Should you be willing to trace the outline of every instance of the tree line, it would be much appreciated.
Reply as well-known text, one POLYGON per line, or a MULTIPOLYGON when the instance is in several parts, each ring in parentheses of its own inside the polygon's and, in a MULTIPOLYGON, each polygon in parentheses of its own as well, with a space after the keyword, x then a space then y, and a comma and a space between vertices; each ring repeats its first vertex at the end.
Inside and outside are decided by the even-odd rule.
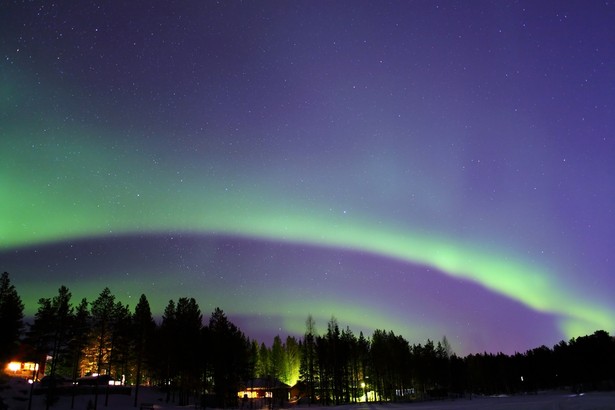
POLYGON ((354 334, 349 327, 341 329, 336 319, 332 316, 323 335, 318 333, 313 318, 308 314, 303 338, 276 336, 270 347, 249 338, 217 307, 205 322, 199 306, 194 297, 170 300, 159 323, 154 321, 147 297, 142 294, 134 310, 119 302, 107 287, 91 303, 84 298, 74 304, 69 288, 61 286, 55 296, 39 299, 37 312, 28 327, 24 325, 23 304, 6 271, 0 278, 0 360, 4 363, 11 358, 21 343, 50 358, 46 373, 51 376, 63 376, 74 380, 88 374, 108 375, 135 387, 135 407, 138 401, 140 385, 154 385, 165 389, 169 401, 228 407, 237 406, 237 394, 243 383, 255 378, 278 380, 297 388, 293 391, 301 402, 329 405, 365 401, 397 401, 462 396, 470 394, 510 394, 565 387, 575 390, 615 388, 615 339, 603 331, 561 342, 551 348, 543 346, 513 355, 482 353, 459 357, 452 350, 446 337, 436 342, 428 339, 424 344, 412 344, 392 331, 377 330, 369 337, 354 334))

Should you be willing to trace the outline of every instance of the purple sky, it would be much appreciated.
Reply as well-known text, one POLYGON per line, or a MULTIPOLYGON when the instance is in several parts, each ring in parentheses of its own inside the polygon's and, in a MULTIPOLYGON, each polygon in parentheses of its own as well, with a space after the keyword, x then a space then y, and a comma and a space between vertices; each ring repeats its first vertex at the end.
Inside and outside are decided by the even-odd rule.
POLYGON ((613 248, 615 241, 615 69, 615 6, 606 2, 493 1, 453 2, 275 1, 261 2, 86 2, 4 2, 0 8, 0 217, 0 270, 9 272, 31 315, 39 297, 51 297, 60 285, 69 286, 75 299, 94 298, 105 286, 131 307, 144 292, 159 315, 170 298, 195 297, 206 317, 218 305, 249 335, 269 344, 274 335, 302 334, 306 316, 311 313, 322 331, 333 314, 341 325, 370 334, 375 327, 396 331, 415 344, 447 336, 457 353, 519 351, 600 330, 615 331, 613 248))

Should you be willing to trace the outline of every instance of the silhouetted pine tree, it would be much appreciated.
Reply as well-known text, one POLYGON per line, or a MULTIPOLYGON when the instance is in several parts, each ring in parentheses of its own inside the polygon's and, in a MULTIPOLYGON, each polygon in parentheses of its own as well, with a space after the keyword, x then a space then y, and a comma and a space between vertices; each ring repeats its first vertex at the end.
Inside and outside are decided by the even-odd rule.
POLYGON ((316 398, 317 382, 317 376, 318 372, 317 367, 317 359, 316 340, 317 334, 314 320, 310 313, 306 320, 306 329, 303 341, 303 348, 300 369, 300 378, 306 385, 307 390, 308 404, 310 405, 315 402, 316 398))
POLYGON ((396 336, 392 331, 376 330, 372 336, 370 354, 371 352, 372 380, 372 384, 379 400, 395 401, 402 396, 405 390, 411 387, 411 371, 410 350, 408 342, 402 336, 396 336))
POLYGON ((175 326, 176 332, 174 345, 176 350, 175 355, 177 361, 176 365, 178 372, 179 405, 185 405, 189 404, 191 395, 195 395, 200 388, 201 362, 199 358, 201 354, 200 348, 201 344, 202 315, 199 306, 194 298, 182 298, 178 299, 175 312, 175 326))
POLYGON ((339 351, 342 370, 341 373, 341 401, 348 404, 351 400, 356 401, 356 394, 358 382, 356 375, 356 361, 354 357, 356 353, 356 338, 348 326, 346 329, 342 331, 340 339, 340 347, 339 351))
POLYGON ((370 344, 369 340, 365 338, 362 332, 360 332, 356 347, 356 354, 359 372, 358 377, 359 386, 361 386, 361 390, 359 396, 364 396, 366 403, 368 400, 367 393, 371 386, 371 382, 369 378, 369 373, 371 372, 370 359, 370 344))
POLYGON ((89 305, 86 298, 83 298, 75 310, 69 330, 69 350, 71 351, 72 361, 72 373, 73 385, 71 401, 71 409, 74 408, 74 404, 77 386, 76 383, 77 379, 82 375, 80 365, 83 350, 87 344, 89 336, 89 332, 91 325, 91 316, 89 310, 89 305))
POLYGON ((276 335, 274 338, 271 350, 270 357, 270 374, 267 375, 275 380, 281 380, 284 369, 284 348, 280 336, 276 335))
POLYGON ((61 286, 58 291, 58 295, 52 298, 39 298, 39 306, 33 322, 27 335, 27 341, 42 355, 51 357, 50 365, 46 372, 50 377, 50 381, 47 387, 45 401, 47 408, 56 401, 55 382, 57 374, 70 375, 71 355, 68 349, 69 331, 73 317, 73 308, 70 302, 71 294, 67 287, 61 286))
POLYGON ((271 351, 267 347, 263 341, 260 346, 258 352, 258 363, 257 367, 258 377, 263 378, 269 377, 272 373, 271 366, 271 351))
POLYGON ((162 321, 157 333, 155 348, 156 354, 158 358, 158 367, 157 374, 167 392, 166 402, 174 401, 178 364, 178 352, 179 348, 177 338, 176 306, 174 300, 169 300, 162 316, 162 321))
POLYGON ((221 309, 216 308, 210 317, 205 346, 207 346, 207 363, 210 367, 214 385, 214 391, 219 405, 225 407, 237 405, 237 393, 242 382, 249 374, 248 358, 250 346, 245 336, 234 324, 229 321, 221 309))
MULTIPOLYGON (((100 375, 103 370, 109 368, 110 364, 112 323, 114 315, 115 303, 115 297, 107 286, 99 295, 97 299, 93 301, 91 305, 92 329, 92 341, 90 353, 85 355, 86 363, 91 371, 93 364, 95 367, 95 373, 100 375), (91 354, 95 354, 95 360, 92 362, 91 354)), ((94 410, 96 410, 98 405, 99 391, 98 378, 95 387, 94 410)))
POLYGON ((26 336, 26 341, 42 355, 49 355, 52 350, 54 331, 55 316, 51 298, 40 298, 38 301, 38 308, 36 314, 35 312, 34 320, 30 326, 26 336))
POLYGON ((20 335, 23 328, 23 314, 24 306, 15 288, 11 283, 8 272, 4 272, 0 277, 0 329, 3 329, 0 333, 0 362, 4 362, 6 359, 10 358, 17 348, 20 335))
MULTIPOLYGON (((113 307, 111 315, 110 326, 110 343, 108 360, 106 373, 118 382, 130 377, 128 366, 131 351, 130 347, 131 339, 131 314, 128 305, 124 305, 118 301, 113 307)), ((110 385, 106 384, 105 406, 108 405, 110 385)))
POLYGON ((142 380, 142 376, 144 368, 149 370, 150 360, 152 356, 153 338, 155 334, 156 325, 153 319, 150 306, 146 296, 142 294, 135 308, 133 319, 133 346, 136 365, 136 376, 135 385, 134 406, 137 407, 139 395, 139 390, 142 380))

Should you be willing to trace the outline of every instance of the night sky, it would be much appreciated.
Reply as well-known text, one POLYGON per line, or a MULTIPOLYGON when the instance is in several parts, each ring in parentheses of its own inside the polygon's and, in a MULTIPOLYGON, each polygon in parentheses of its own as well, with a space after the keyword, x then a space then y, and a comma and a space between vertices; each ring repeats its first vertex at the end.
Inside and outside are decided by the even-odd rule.
POLYGON ((70 287, 74 300, 95 298, 105 286, 132 308, 144 292, 158 316, 171 298, 195 297, 206 319, 217 305, 249 336, 269 344, 275 335, 301 335, 310 312, 322 333, 333 314, 342 326, 370 334, 375 328, 391 330, 416 344, 446 336, 458 355, 483 351, 512 353, 615 327, 615 4, 607 1, 247 1, 155 1, 1 2, 0 12, 0 271, 8 271, 31 316, 40 297, 54 297, 60 284, 70 287))

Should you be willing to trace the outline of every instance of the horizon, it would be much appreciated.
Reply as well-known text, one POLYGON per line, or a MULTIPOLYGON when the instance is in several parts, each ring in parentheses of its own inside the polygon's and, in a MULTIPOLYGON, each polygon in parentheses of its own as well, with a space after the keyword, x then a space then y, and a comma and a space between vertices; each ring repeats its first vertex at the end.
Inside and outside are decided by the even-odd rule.
MULTIPOLYGON (((465 350, 459 346, 446 334, 438 335, 426 333, 408 333, 401 329, 396 328, 392 321, 388 322, 389 326, 373 327, 358 324, 358 320, 346 320, 344 316, 338 315, 333 312, 327 316, 326 312, 315 310, 320 313, 307 312, 303 315, 297 314, 293 323, 289 326, 289 319, 283 315, 274 313, 263 315, 258 313, 248 314, 238 313, 227 310, 223 304, 209 303, 204 304, 197 296, 177 294, 165 300, 159 298, 158 302, 152 302, 147 292, 136 292, 130 295, 128 299, 114 292, 114 286, 104 286, 99 289, 91 289, 87 295, 76 294, 72 288, 65 283, 59 284, 56 288, 52 288, 50 283, 45 283, 43 287, 49 291, 43 295, 38 295, 28 292, 26 296, 31 302, 25 304, 25 322, 29 323, 33 320, 36 309, 38 299, 42 297, 51 298, 57 295, 57 287, 66 286, 72 294, 72 303, 75 307, 85 296, 90 304, 105 287, 109 287, 116 300, 128 305, 132 313, 141 294, 145 295, 150 303, 153 315, 157 325, 161 325, 163 310, 171 299, 175 304, 180 297, 194 298, 201 309, 203 326, 207 325, 209 317, 215 308, 220 308, 233 323, 249 338, 267 346, 271 347, 274 337, 279 336, 284 340, 289 336, 302 340, 305 333, 305 322, 309 314, 315 318, 317 334, 321 335, 326 333, 328 321, 334 317, 342 330, 348 328, 357 336, 362 332, 366 338, 370 338, 375 330, 391 331, 397 335, 404 337, 412 345, 423 345, 429 340, 435 343, 441 342, 445 336, 451 346, 453 352, 460 357, 466 357, 472 354, 488 353, 492 354, 503 353, 509 355, 526 352, 530 350, 544 345, 551 349, 561 341, 568 342, 573 338, 591 335, 596 331, 605 329, 596 329, 586 334, 579 334, 571 337, 548 341, 535 338, 524 347, 520 349, 514 348, 510 349, 487 350, 483 349, 465 350), (261 325, 267 322, 268 326, 261 325)), ((523 330, 523 320, 521 326, 516 332, 523 330)), ((404 325, 403 320, 397 324, 404 325)))
POLYGON ((0 153, 0 271, 8 271, 30 314, 34 314, 38 297, 51 297, 62 283, 77 297, 94 297, 106 286, 131 308, 143 292, 159 317, 169 299, 194 296, 205 315, 218 305, 248 334, 302 334, 306 315, 311 313, 320 327, 332 316, 355 332, 386 328, 420 343, 447 337, 456 352, 521 351, 602 330, 615 333, 614 267, 615 185, 615 94, 613 5, 484 1, 474 3, 380 2, 203 3, 55 4, 7 3, 0 9, 0 153))

